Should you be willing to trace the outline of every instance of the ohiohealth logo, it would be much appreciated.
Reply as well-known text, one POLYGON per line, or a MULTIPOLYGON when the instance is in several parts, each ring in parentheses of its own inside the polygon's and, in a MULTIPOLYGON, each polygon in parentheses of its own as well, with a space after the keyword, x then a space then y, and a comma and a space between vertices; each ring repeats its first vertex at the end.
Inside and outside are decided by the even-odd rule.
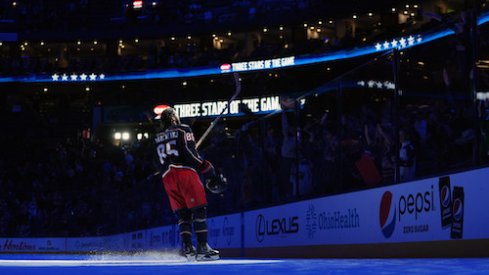
POLYGON ((308 210, 306 212, 306 228, 308 233, 308 237, 310 238, 314 238, 315 233, 317 229, 317 214, 315 208, 316 207, 312 204, 308 206, 308 210))
POLYGON ((396 221, 396 208, 392 198, 393 196, 390 191, 386 191, 382 196, 379 212, 380 224, 381 229, 383 234, 386 238, 390 238, 392 235, 395 227, 396 221))

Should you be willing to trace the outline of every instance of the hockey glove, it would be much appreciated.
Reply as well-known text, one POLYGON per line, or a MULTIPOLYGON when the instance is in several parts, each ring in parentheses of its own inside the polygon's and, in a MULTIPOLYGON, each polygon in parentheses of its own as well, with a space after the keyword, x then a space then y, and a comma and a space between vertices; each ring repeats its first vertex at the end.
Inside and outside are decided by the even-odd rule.
POLYGON ((206 178, 205 181, 205 185, 208 190, 212 193, 216 194, 220 194, 226 190, 227 188, 227 180, 225 176, 221 173, 218 173, 206 178))
POLYGON ((200 165, 199 170, 205 178, 215 175, 215 170, 213 166, 209 161, 205 160, 204 160, 202 164, 200 165))

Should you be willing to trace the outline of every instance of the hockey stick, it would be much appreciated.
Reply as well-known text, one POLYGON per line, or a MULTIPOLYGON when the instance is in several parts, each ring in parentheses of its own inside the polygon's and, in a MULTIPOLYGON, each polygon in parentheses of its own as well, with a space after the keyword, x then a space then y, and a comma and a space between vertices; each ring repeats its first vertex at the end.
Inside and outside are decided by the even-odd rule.
POLYGON ((230 105, 240 93, 241 91, 241 85, 238 73, 234 73, 235 87, 235 92, 232 97, 228 100, 227 104, 225 107, 217 117, 212 121, 210 125, 204 133, 197 142, 196 145, 197 150, 199 147, 218 122, 224 114, 230 107, 230 105))

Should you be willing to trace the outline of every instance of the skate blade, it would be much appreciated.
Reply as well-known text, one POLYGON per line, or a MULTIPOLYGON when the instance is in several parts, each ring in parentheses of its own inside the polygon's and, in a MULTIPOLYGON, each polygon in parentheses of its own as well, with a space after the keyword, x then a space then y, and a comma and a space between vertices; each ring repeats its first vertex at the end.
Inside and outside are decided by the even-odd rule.
POLYGON ((196 255, 194 254, 187 254, 183 256, 187 259, 188 262, 195 262, 196 260, 196 255))
POLYGON ((196 261, 215 261, 220 259, 220 255, 198 255, 197 254, 196 261))

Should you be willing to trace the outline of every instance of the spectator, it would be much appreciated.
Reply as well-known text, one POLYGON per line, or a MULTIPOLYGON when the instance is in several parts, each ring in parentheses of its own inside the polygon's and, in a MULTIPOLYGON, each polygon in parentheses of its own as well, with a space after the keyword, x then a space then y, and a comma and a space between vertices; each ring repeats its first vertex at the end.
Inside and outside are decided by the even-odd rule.
POLYGON ((408 131, 404 130, 399 131, 400 143, 399 162, 400 170, 399 168, 400 178, 401 181, 408 181, 414 179, 415 175, 416 167, 416 157, 415 150, 414 146, 412 142, 412 138, 408 131))

